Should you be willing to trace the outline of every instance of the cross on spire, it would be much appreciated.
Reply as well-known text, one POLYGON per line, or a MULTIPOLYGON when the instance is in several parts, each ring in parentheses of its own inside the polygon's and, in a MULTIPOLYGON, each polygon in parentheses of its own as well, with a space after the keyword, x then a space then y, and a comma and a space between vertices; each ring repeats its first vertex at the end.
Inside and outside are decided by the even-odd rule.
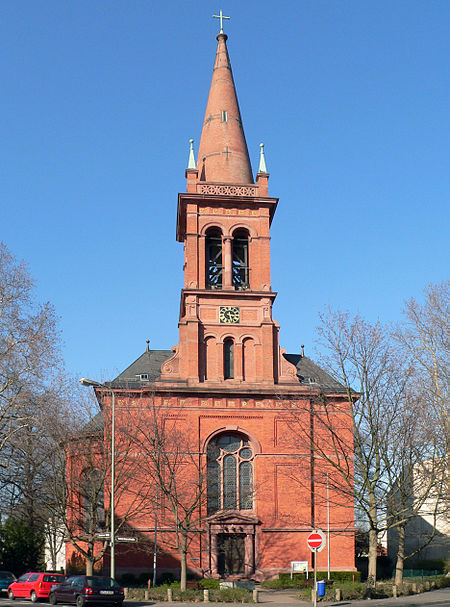
POLYGON ((224 33, 223 30, 223 19, 230 19, 230 17, 228 16, 223 15, 222 9, 220 9, 219 14, 220 15, 215 15, 211 16, 214 18, 218 18, 220 21, 220 32, 218 33, 222 34, 224 33))

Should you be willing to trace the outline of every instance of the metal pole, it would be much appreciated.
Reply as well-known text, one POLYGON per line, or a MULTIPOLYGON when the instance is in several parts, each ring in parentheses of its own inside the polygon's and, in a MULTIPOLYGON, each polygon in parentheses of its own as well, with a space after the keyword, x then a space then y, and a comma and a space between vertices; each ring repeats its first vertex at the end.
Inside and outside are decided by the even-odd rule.
POLYGON ((153 563, 153 587, 157 586, 156 585, 157 561, 157 537, 158 503, 158 491, 155 487, 156 498, 155 509, 155 517, 154 536, 154 540, 153 563))
POLYGON ((313 552, 314 558, 314 581, 313 592, 314 598, 313 603, 314 607, 317 607, 317 576, 316 557, 316 553, 315 551, 313 552))
POLYGON ((329 498, 329 477, 327 472, 327 483, 326 487, 327 493, 327 568, 328 580, 330 580, 330 521, 329 498))
POLYGON ((111 390, 112 399, 111 414, 111 493, 110 514, 111 518, 110 525, 110 574, 112 578, 115 578, 115 506, 114 502, 115 498, 115 424, 115 394, 113 390, 111 390))

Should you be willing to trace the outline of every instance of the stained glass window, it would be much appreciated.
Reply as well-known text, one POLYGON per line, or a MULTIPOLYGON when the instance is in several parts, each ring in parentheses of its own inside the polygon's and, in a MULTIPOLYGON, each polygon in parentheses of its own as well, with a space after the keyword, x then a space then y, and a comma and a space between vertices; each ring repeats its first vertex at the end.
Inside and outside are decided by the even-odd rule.
POLYGON ((251 510, 253 506, 253 462, 254 454, 247 438, 237 433, 225 433, 216 437, 209 443, 207 451, 207 465, 208 469, 207 480, 207 509, 209 514, 222 510, 251 510))

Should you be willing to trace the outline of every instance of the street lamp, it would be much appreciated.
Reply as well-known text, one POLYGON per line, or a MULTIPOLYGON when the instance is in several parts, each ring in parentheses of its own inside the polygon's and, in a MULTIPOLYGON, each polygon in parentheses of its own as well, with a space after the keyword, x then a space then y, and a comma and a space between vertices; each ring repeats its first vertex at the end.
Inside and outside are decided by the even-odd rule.
POLYGON ((115 477, 115 394, 113 390, 106 385, 90 379, 85 378, 81 378, 80 383, 84 386, 98 388, 103 388, 110 391, 112 399, 111 410, 111 482, 110 505, 110 574, 112 578, 115 578, 115 514, 114 499, 115 477))

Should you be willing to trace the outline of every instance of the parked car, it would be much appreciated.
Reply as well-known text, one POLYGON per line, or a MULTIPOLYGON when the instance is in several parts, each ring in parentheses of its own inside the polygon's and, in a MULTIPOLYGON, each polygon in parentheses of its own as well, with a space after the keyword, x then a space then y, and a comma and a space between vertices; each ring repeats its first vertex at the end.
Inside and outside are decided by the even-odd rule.
POLYGON ((16 578, 12 572, 6 571, 0 571, 0 593, 7 593, 9 585, 16 580, 16 578))
POLYGON ((115 607, 122 607, 124 596, 123 588, 112 578, 108 577, 80 575, 67 578, 63 583, 56 587, 52 588, 48 598, 51 605, 55 605, 58 603, 74 603, 78 607, 84 607, 85 604, 91 603, 96 603, 109 604, 115 607))
POLYGON ((38 600, 48 598, 50 590, 54 585, 58 585, 66 579, 65 575, 53 573, 38 573, 30 572, 22 575, 15 581, 8 586, 8 596, 12 601, 16 598, 30 598, 32 602, 37 602, 38 600))

